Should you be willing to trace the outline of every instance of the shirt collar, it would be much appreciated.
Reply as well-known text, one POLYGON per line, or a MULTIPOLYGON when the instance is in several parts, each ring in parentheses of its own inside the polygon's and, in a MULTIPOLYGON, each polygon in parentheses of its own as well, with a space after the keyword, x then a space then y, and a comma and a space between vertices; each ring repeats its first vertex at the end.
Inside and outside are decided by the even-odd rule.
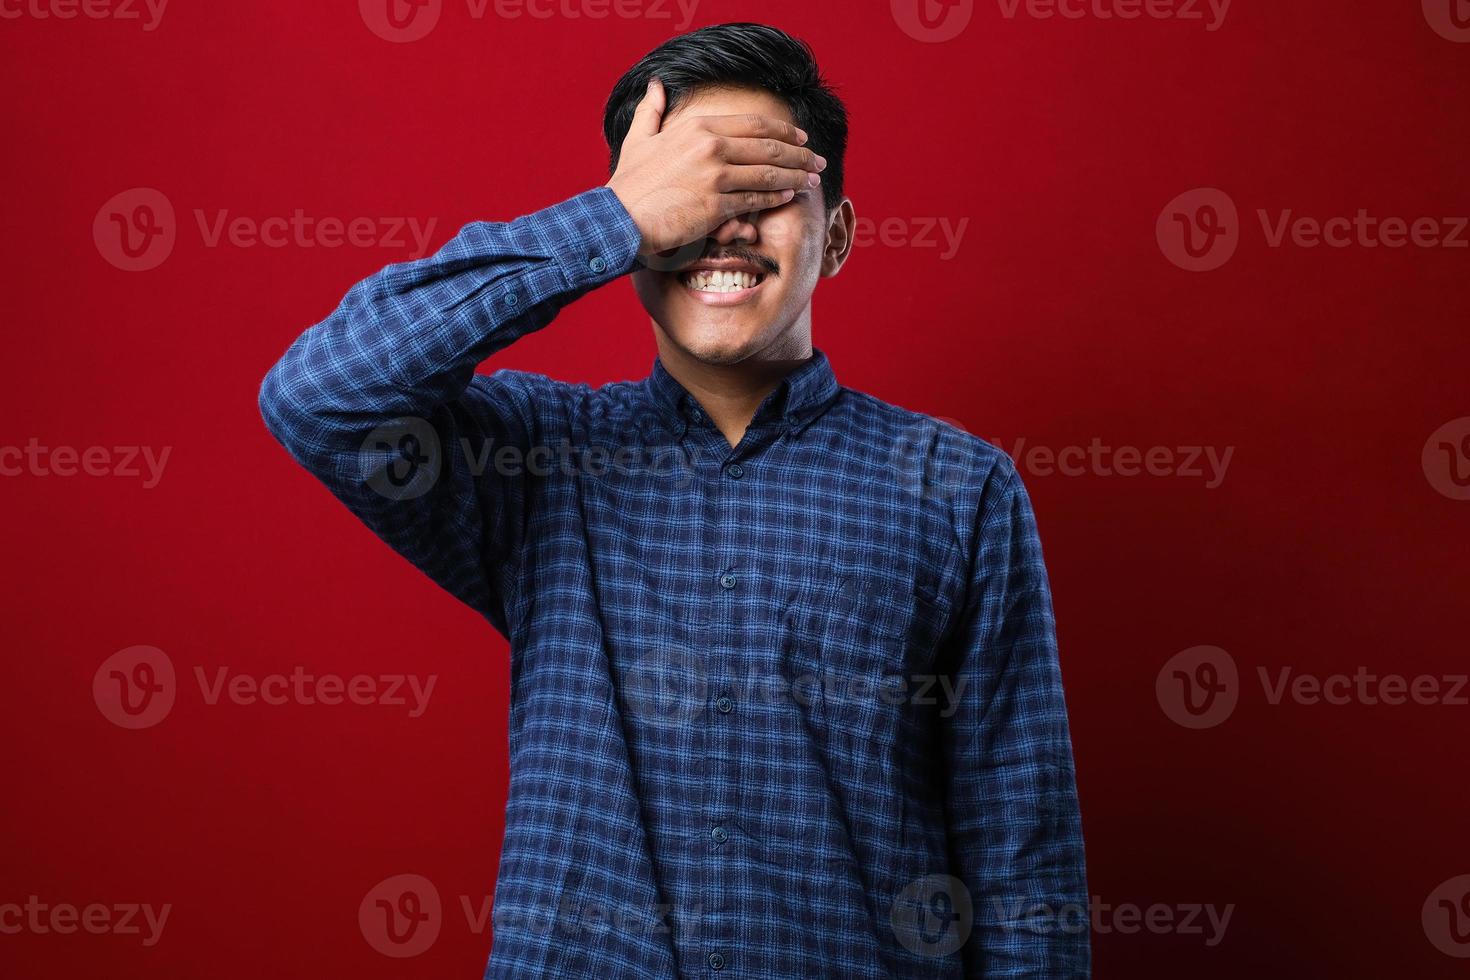
MULTIPOLYGON (((763 401, 752 419, 752 424, 779 418, 791 434, 796 434, 809 425, 827 408, 841 391, 824 351, 814 348, 812 357, 791 371, 763 401)), ((656 357, 651 371, 644 384, 649 395, 681 432, 691 424, 711 424, 697 402, 656 357)))

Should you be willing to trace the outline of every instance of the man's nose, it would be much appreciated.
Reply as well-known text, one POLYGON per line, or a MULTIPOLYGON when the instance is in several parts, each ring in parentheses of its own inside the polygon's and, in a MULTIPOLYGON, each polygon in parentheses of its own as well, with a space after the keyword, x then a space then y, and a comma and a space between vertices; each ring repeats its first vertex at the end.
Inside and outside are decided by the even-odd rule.
POLYGON ((729 245, 738 241, 748 244, 754 244, 758 239, 759 235, 757 222, 758 212, 734 216, 728 219, 709 236, 721 245, 729 245))

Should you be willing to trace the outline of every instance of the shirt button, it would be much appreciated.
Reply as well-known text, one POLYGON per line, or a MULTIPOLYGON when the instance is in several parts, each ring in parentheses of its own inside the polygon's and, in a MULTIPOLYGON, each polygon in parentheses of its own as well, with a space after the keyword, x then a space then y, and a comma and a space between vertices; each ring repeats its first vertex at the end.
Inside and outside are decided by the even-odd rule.
POLYGON ((721 695, 716 702, 717 710, 721 713, 729 714, 733 709, 734 705, 733 699, 728 696, 721 695))
POLYGON ((592 272, 597 274, 601 274, 605 272, 607 268, 606 260, 600 256, 595 256, 590 259, 588 265, 592 272))
POLYGON ((717 952, 709 954, 708 961, 712 970, 721 970, 725 965, 725 959, 721 953, 717 952))
POLYGON ((738 463, 732 463, 726 470, 726 474, 731 478, 737 480, 741 479, 744 474, 744 467, 738 463))
POLYGON ((724 844, 728 839, 728 832, 721 826, 715 826, 711 832, 711 836, 717 844, 724 844))
POLYGON ((511 292, 504 295, 503 302, 508 307, 515 307, 519 305, 520 299, 517 293, 511 292))
POLYGON ((731 590, 735 588, 737 581, 736 575, 727 572, 721 575, 718 580, 721 587, 726 590, 731 590))

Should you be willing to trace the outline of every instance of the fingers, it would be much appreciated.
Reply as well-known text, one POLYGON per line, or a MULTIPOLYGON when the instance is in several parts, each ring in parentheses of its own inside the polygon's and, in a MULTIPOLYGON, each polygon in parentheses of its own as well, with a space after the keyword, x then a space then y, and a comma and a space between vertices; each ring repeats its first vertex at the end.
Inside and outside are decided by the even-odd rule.
POLYGON ((625 141, 629 139, 650 137, 657 134, 660 130, 666 102, 666 93, 660 80, 656 76, 650 79, 644 96, 637 107, 625 141))
POLYGON ((720 192, 802 190, 820 185, 820 179, 815 174, 805 170, 763 165, 749 166, 728 166, 723 169, 717 181, 717 188, 720 192))
POLYGON ((719 150, 721 158, 731 164, 769 165, 789 169, 799 169, 818 173, 826 167, 826 160, 811 150, 793 145, 777 139, 762 138, 720 137, 719 150))
POLYGON ((794 146, 801 146, 807 142, 807 134, 795 125, 769 116, 751 113, 744 114, 703 117, 703 121, 709 131, 721 136, 775 139, 794 146))
POLYGON ((737 215, 749 214, 782 206, 792 200, 795 191, 790 189, 776 191, 740 191, 720 194, 718 218, 722 222, 737 215))

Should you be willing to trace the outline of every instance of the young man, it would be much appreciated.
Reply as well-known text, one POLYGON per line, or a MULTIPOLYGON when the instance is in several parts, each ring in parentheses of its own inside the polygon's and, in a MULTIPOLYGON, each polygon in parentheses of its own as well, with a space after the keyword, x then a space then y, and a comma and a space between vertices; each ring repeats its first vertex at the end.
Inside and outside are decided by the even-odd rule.
POLYGON ((509 223, 471 223, 433 257, 387 268, 353 287, 334 314, 299 337, 265 379, 259 404, 270 431, 376 533, 511 640, 510 792, 487 976, 516 978, 1085 977, 1089 970, 1083 848, 1048 586, 1029 501, 1010 460, 982 440, 838 385, 826 357, 812 346, 811 297, 819 279, 838 274, 851 250, 855 212, 842 187, 847 118, 805 45, 770 27, 727 23, 673 39, 644 58, 616 84, 604 118, 614 171, 609 183, 509 223), (563 305, 629 272, 652 322, 659 355, 647 379, 595 388, 507 370, 475 374, 481 360, 552 321, 563 305))

